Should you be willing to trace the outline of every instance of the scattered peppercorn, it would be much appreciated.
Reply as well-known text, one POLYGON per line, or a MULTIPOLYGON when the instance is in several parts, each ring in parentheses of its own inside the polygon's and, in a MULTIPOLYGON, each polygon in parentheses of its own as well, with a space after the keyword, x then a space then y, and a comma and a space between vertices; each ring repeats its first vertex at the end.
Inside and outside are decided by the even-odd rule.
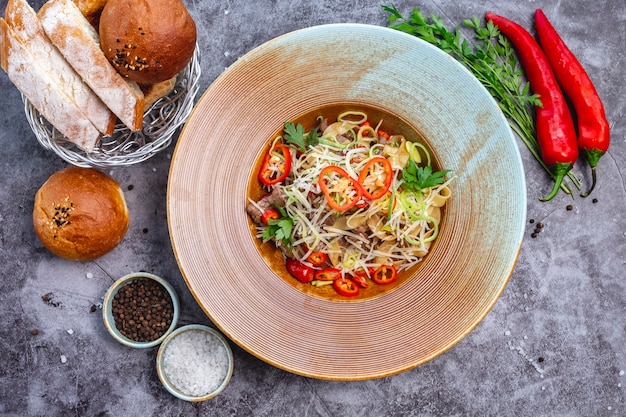
POLYGON ((148 233, 149 229, 148 231, 148 228, 145 228, 142 230, 144 234, 148 233))
POLYGON ((135 185, 132 184, 128 185, 127 189, 130 191, 131 190, 133 190, 134 186, 135 185))
POLYGON ((92 313, 96 312, 97 308, 96 305, 91 304, 93 305, 90 308, 90 312, 92 313))
POLYGON ((566 208, 567 211, 569 211, 573 210, 573 206, 571 205, 567 205, 566 208))
POLYGON ((31 332, 32 335, 35 336, 39 334, 39 333, 38 329, 33 329, 31 332))
POLYGON ((592 200, 592 204, 593 202, 594 204, 598 202, 598 200, 599 199, 595 198, 592 200))
POLYGON ((532 239, 533 238, 536 238, 538 234, 535 232, 531 234, 532 239))
POLYGON ((539 357, 538 360, 538 362, 542 363, 543 361, 544 363, 544 358, 543 357, 539 357))
POLYGON ((112 301, 112 313, 116 327, 125 337, 138 342, 146 342, 156 340, 164 334, 172 323, 173 315, 173 305, 170 295, 162 285, 152 280, 140 279, 131 282, 119 289, 112 301))
POLYGON ((531 224, 532 224, 536 221, 534 219, 530 219, 529 222, 531 224))

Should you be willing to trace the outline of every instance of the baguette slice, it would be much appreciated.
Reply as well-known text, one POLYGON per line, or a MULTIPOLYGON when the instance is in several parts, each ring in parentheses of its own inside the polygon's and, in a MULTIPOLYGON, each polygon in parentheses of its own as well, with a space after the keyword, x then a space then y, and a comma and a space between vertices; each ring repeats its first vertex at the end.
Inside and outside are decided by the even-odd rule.
POLYGON ((0 64, 14 84, 43 116, 59 131, 68 139, 89 153, 100 138, 100 133, 91 122, 55 81, 50 78, 50 74, 42 67, 38 63, 25 45, 15 36, 5 20, 0 18, 1 45, 0 56, 0 64))
POLYGON ((116 117, 92 90, 83 82, 81 78, 67 62, 50 41, 39 21, 35 12, 25 0, 9 0, 5 12, 5 18, 14 35, 28 48, 37 63, 49 74, 50 78, 58 84, 85 114, 103 135, 112 135, 116 121, 116 117))
POLYGON ((136 83, 125 80, 111 65, 100 48, 98 34, 83 15, 72 0, 50 0, 38 11, 38 16, 46 33, 68 62, 117 117, 130 129, 134 131, 141 130, 143 121, 144 103, 143 93, 136 83))

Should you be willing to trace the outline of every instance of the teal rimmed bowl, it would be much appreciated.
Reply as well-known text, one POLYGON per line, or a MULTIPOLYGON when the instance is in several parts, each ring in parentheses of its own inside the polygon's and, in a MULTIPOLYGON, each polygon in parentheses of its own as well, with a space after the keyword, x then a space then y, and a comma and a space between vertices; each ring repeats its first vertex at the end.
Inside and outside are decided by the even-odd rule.
POLYGON ((109 288, 104 297, 103 306, 103 316, 104 324, 108 332, 115 340, 124 345, 135 348, 148 348, 153 347, 161 343, 176 327, 179 319, 180 303, 176 292, 170 283, 162 278, 152 274, 143 272, 129 274, 119 279, 109 288), (153 341, 145 342, 139 342, 131 339, 125 336, 117 329, 113 315, 112 308, 112 302, 115 296, 122 287, 137 280, 151 280, 157 282, 166 289, 171 299, 173 306, 173 317, 170 325, 163 335, 153 341))
MULTIPOLYGON (((156 364, 158 376, 166 390, 178 398, 192 402, 198 402, 207 400, 213 398, 224 390, 228 384, 232 375, 234 364, 232 351, 226 339, 217 331, 210 327, 198 324, 190 324, 177 329, 167 336, 159 348, 157 355, 156 364), (200 362, 197 367, 199 371, 206 371, 210 368, 209 372, 212 371, 222 372, 214 377, 218 384, 213 384, 214 388, 195 396, 190 394, 176 384, 175 380, 168 374, 168 366, 166 362, 168 355, 168 349, 179 337, 187 332, 195 332, 205 333, 214 343, 213 347, 219 349, 225 356, 226 362, 225 366, 219 366, 211 367, 210 365, 214 363, 209 357, 203 358, 195 351, 190 352, 185 361, 188 367, 193 363, 194 358, 200 362)), ((210 355, 217 352, 211 351, 210 355)))

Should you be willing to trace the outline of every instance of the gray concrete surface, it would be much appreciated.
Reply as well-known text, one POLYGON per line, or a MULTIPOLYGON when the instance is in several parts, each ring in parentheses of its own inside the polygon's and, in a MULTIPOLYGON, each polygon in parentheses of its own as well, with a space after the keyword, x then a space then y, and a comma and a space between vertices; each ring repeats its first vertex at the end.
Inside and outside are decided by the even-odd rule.
MULTIPOLYGON (((626 77, 626 8, 622 0, 584 1, 513 0, 495 1, 400 1, 394 3, 406 14, 413 6, 442 16, 449 26, 460 24, 463 19, 493 11, 531 27, 534 9, 543 8, 591 75, 603 99, 612 129, 612 146, 598 166, 599 183, 592 197, 572 199, 562 194, 549 203, 536 199, 550 190, 551 183, 520 142, 528 186, 528 218, 546 225, 536 238, 530 237, 535 225, 529 224, 516 268, 504 293, 486 319, 453 349, 419 368, 386 378, 359 382, 338 382, 308 379, 279 370, 233 345, 236 367, 230 384, 220 396, 195 405, 173 398, 159 383, 154 365, 156 349, 134 350, 118 345, 105 331, 98 306, 106 289, 117 277, 142 269, 168 278, 180 294, 183 308, 181 322, 211 324, 186 288, 170 246, 165 205, 167 179, 173 146, 143 164, 110 172, 123 185, 132 214, 130 231, 120 247, 94 262, 72 263, 53 256, 36 240, 31 221, 34 193, 49 175, 67 164, 38 144, 25 119, 20 95, 3 72, 0 76, 0 292, 0 415, 5 416, 418 416, 626 416, 626 184, 626 137, 624 81, 626 77), (41 298, 51 292, 48 303, 41 298)), ((253 1, 186 1, 196 21, 202 55, 201 91, 240 56, 271 38, 302 27, 333 22, 354 22, 386 25, 386 14, 377 1, 326 1, 276 0, 253 1)), ((585 163, 577 165, 576 172, 585 182, 590 178, 585 163)), ((30 1, 36 9, 43 2, 30 1)), ((7 0, 0 0, 3 11, 7 0)))

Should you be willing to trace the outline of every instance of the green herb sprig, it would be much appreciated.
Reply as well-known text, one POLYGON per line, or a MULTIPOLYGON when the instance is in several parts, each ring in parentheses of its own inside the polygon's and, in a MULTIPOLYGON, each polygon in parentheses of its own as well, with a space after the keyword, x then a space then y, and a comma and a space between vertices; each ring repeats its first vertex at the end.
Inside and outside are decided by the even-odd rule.
POLYGON ((288 248, 292 248, 293 244, 291 235, 293 228, 293 219, 289 216, 284 207, 276 207, 276 208, 282 216, 278 219, 272 219, 268 221, 268 224, 262 235, 263 240, 266 242, 274 238, 276 242, 280 242, 288 248))
POLYGON ((429 188, 445 182, 445 176, 450 170, 437 171, 433 172, 432 167, 428 165, 424 167, 418 167, 416 163, 410 158, 408 164, 402 171, 403 182, 403 187, 410 191, 417 193, 421 193, 423 189, 429 188))
MULTIPOLYGON (((473 30, 476 43, 472 45, 462 37, 459 27, 452 31, 448 30, 440 17, 432 14, 429 20, 417 7, 412 10, 410 15, 407 19, 393 6, 381 6, 388 14, 388 27, 413 35, 434 45, 452 56, 465 66, 481 83, 496 100, 500 108, 506 117, 512 130, 517 134, 533 156, 549 175, 554 179, 555 175, 541 158, 541 151, 537 140, 533 116, 533 106, 541 106, 540 97, 536 94, 530 94, 530 85, 525 79, 523 70, 519 64, 514 48, 510 42, 492 22, 487 22, 486 26, 482 26, 479 17, 464 20, 464 26, 473 30)), ((574 185, 580 190, 580 181, 571 171, 568 176, 574 185)), ((571 190, 566 184, 562 184, 560 189, 571 195, 571 190)))
POLYGON ((284 122, 284 138, 287 144, 291 146, 295 149, 302 152, 306 152, 307 147, 317 146, 319 140, 317 133, 313 130, 306 134, 303 126, 299 122, 296 126, 293 122, 284 122))

